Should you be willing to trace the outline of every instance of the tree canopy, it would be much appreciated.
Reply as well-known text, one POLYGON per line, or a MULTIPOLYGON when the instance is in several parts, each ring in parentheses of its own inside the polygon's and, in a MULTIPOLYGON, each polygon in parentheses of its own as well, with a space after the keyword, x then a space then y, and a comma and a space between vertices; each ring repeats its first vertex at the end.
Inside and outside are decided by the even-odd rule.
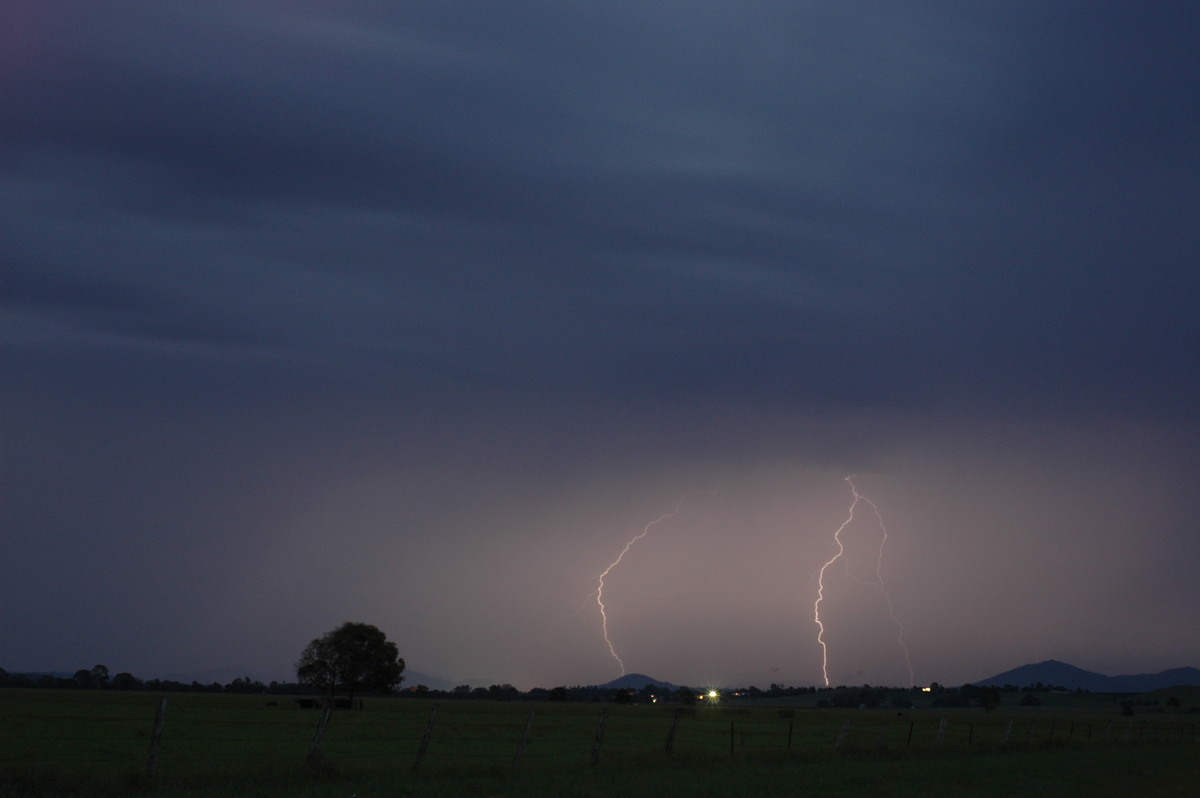
POLYGON ((401 682, 405 663, 399 656, 397 646, 388 640, 382 631, 370 624, 347 622, 313 641, 306 647, 296 665, 298 681, 327 692, 332 696, 339 689, 344 689, 352 700, 357 689, 388 692, 401 682))

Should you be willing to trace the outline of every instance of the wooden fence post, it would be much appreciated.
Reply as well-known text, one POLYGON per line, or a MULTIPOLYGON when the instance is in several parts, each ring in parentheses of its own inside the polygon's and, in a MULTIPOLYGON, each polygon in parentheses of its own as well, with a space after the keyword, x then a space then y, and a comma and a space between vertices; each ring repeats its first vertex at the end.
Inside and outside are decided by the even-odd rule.
POLYGON ((591 763, 594 765, 598 764, 604 735, 605 731, 608 712, 607 708, 603 708, 601 713, 592 748, 591 763))
POLYGON ((793 739, 794 721, 789 721, 788 727, 787 742, 787 751, 790 752, 791 751, 793 739))
POLYGON ((915 721, 910 721, 910 726, 908 732, 906 746, 907 748, 911 748, 911 746, 915 724, 915 721))
POLYGON ((948 717, 942 717, 937 734, 936 743, 939 747, 943 744, 948 721, 948 717))
POLYGON ((1005 730, 1002 742, 1006 744, 1009 742, 1010 737, 1013 725, 1013 721, 1009 720, 1005 730))
POLYGON ((325 706, 319 719, 309 751, 306 760, 310 764, 315 764, 319 762, 321 758, 321 745, 323 737, 333 711, 333 702, 329 701, 325 706))
POLYGON ((835 741, 834 746, 835 748, 839 748, 845 740, 850 728, 850 720, 848 719, 844 721, 844 722, 835 741))
POLYGON ((420 743, 415 761, 413 765, 413 770, 418 769, 422 762, 426 752, 431 737, 438 711, 438 705, 434 704, 432 708, 420 743))
POLYGON ((673 750, 676 734, 681 715, 680 709, 676 709, 673 715, 673 719, 668 734, 665 747, 665 752, 670 754, 673 750))
POLYGON ((531 711, 528 717, 518 743, 517 749, 512 762, 512 767, 515 768, 518 760, 522 753, 526 743, 534 717, 534 712, 531 711))
POLYGON ((735 721, 731 720, 730 725, 729 739, 730 751, 730 755, 732 758, 735 754, 735 721))
POLYGON ((152 781, 155 777, 160 753, 161 739, 164 727, 167 698, 163 697, 160 701, 157 710, 151 737, 148 758, 148 776, 152 781))

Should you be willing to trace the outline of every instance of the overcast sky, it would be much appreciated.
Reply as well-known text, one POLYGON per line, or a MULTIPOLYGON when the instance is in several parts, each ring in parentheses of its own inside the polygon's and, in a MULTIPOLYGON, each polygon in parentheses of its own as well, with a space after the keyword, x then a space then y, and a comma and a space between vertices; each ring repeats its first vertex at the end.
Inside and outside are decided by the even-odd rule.
POLYGON ((546 686, 608 682, 624 669, 687 684, 821 684, 824 675, 813 610, 819 575, 858 491, 878 507, 884 527, 861 501, 841 535, 846 557, 825 570, 824 634, 832 683, 908 684, 906 645, 916 682, 961 683, 1049 657, 1112 675, 1200 664, 1200 10, 1194 2, 735 2, 640 0, 521 2, 15 0, 0 12, 0 294, 3 300, 0 666, 12 671, 107 667, 145 677, 229 668, 262 680, 289 679, 304 645, 347 619, 375 624, 397 643, 411 670, 458 682, 546 686), (634 544, 604 582, 610 653, 595 596, 599 576, 649 523, 677 509, 634 544))

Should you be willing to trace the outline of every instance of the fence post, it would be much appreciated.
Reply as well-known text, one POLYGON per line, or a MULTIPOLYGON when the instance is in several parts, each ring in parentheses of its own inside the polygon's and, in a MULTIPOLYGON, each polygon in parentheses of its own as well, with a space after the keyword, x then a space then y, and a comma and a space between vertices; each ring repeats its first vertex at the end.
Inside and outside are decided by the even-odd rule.
POLYGON ((940 722, 938 732, 937 731, 936 743, 939 747, 943 744, 948 721, 948 717, 943 717, 940 722))
POLYGON ((794 721, 789 721, 788 727, 787 742, 787 751, 790 752, 791 751, 793 739, 794 721))
POLYGON ((323 737, 333 711, 333 702, 329 701, 325 706, 319 719, 309 751, 306 760, 310 764, 314 764, 320 761, 321 757, 321 745, 323 737))
POLYGON ((906 746, 907 748, 911 748, 911 746, 915 724, 915 721, 910 721, 910 726, 908 732, 906 746))
POLYGON ((673 750, 676 734, 681 715, 680 710, 676 709, 673 715, 673 719, 668 734, 665 747, 665 752, 670 754, 673 750))
POLYGON ((968 736, 967 745, 970 746, 973 741, 973 723, 968 725, 968 736))
POLYGON ((1007 725, 1004 734, 1002 743, 1008 744, 1010 737, 1013 726, 1013 720, 1010 720, 1007 725))
POLYGON ((730 725, 729 738, 730 754, 732 758, 735 754, 735 721, 731 720, 730 725))
POLYGON ((534 712, 531 711, 528 717, 518 743, 517 749, 512 762, 512 767, 515 768, 518 760, 524 749, 534 717, 534 712))
POLYGON ((591 763, 594 765, 598 764, 606 725, 608 711, 605 707, 601 713, 597 729, 593 743, 591 759, 591 763))
POLYGON ((161 740, 165 719, 165 712, 167 704, 167 697, 160 700, 156 713, 148 755, 148 775, 151 780, 155 778, 160 750, 161 740))
POLYGON ((835 741, 834 746, 835 748, 839 748, 842 744, 850 729, 850 720, 848 719, 844 721, 844 722, 835 741))
POLYGON ((418 749, 416 759, 413 766, 413 770, 418 769, 422 762, 426 752, 432 733, 434 727, 434 723, 438 712, 438 705, 435 704, 432 709, 418 749))

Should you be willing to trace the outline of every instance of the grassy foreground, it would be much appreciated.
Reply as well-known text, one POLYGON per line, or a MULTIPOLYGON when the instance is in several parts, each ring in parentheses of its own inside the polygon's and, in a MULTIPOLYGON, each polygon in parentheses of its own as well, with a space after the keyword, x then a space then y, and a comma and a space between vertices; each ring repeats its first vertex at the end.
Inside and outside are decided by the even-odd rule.
POLYGON ((599 763, 590 764, 603 705, 447 702, 439 708, 420 769, 413 769, 434 705, 416 700, 373 700, 363 712, 335 712, 325 733, 319 763, 306 763, 319 715, 285 698, 186 694, 169 695, 157 775, 149 779, 147 756, 158 696, 138 693, 14 690, 0 692, 0 796, 313 796, 587 796, 940 796, 1192 796, 1200 794, 1200 746, 1195 717, 1182 714, 1145 720, 1067 711, 984 715, 980 710, 888 712, 726 707, 700 709, 679 719, 670 756, 663 751, 675 714, 664 707, 608 707, 599 763))

